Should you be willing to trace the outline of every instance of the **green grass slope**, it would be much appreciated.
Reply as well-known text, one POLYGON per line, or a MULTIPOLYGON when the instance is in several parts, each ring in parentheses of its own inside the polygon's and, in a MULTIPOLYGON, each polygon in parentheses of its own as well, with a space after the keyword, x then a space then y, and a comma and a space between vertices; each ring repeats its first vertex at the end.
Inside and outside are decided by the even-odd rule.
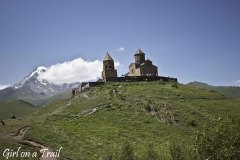
POLYGON ((205 88, 213 91, 217 91, 219 93, 223 94, 228 97, 231 98, 240 98, 240 87, 232 86, 216 86, 208 85, 208 84, 195 81, 196 82, 191 82, 186 85, 201 87, 199 88, 205 88))
POLYGON ((139 83, 110 83, 103 86, 92 88, 87 92, 78 98, 71 100, 71 105, 61 104, 58 108, 54 109, 54 105, 44 111, 39 112, 42 116, 48 114, 47 120, 43 123, 35 127, 31 128, 27 134, 27 138, 35 140, 46 144, 50 144, 52 148, 58 148, 63 147, 62 156, 71 159, 95 159, 104 158, 107 154, 116 152, 127 142, 131 143, 138 154, 142 154, 146 151, 146 146, 151 145, 167 159, 170 159, 168 147, 170 143, 179 139, 186 139, 193 134, 195 129, 207 122, 210 118, 223 113, 230 113, 232 114, 239 113, 240 109, 238 100, 227 99, 223 95, 211 92, 207 90, 181 85, 176 88, 172 83, 164 84, 161 82, 143 82, 139 83), (93 111, 96 107, 96 112, 93 111))
POLYGON ((240 98, 240 87, 229 86, 229 87, 224 86, 220 86, 218 87, 213 87, 213 89, 220 93, 221 93, 227 96, 227 97, 234 98, 240 98))
POLYGON ((65 100, 71 97, 72 96, 72 92, 69 90, 70 91, 65 91, 57 94, 53 96, 47 98, 41 101, 40 106, 46 106, 59 100, 64 100, 65 98, 65 100))
POLYGON ((17 118, 25 116, 32 113, 40 108, 33 105, 29 103, 22 100, 0 100, 0 119, 7 119, 11 118, 12 114, 13 111, 14 113, 17 118))
POLYGON ((26 97, 24 100, 34 105, 39 106, 40 106, 44 107, 50 104, 62 99, 66 99, 70 98, 72 94, 70 90, 69 91, 65 91, 52 96, 44 97, 35 98, 37 97, 30 98, 32 97, 26 97))
POLYGON ((76 159, 81 160, 104 159, 109 155, 113 154, 119 151, 126 143, 130 143, 134 150, 135 155, 142 157, 147 151, 147 147, 151 145, 155 151, 161 155, 165 159, 171 159, 169 147, 171 143, 181 140, 191 141, 197 130, 213 118, 226 114, 239 115, 240 111, 240 99, 230 99, 221 94, 205 89, 193 86, 162 82, 119 83, 106 83, 105 85, 91 88, 75 98, 67 100, 62 100, 45 107, 24 119, 18 120, 9 120, 8 125, 1 131, 10 132, 14 132, 20 127, 28 125, 32 126, 26 134, 26 138, 49 146, 53 149, 58 149, 62 146, 61 159, 76 159))

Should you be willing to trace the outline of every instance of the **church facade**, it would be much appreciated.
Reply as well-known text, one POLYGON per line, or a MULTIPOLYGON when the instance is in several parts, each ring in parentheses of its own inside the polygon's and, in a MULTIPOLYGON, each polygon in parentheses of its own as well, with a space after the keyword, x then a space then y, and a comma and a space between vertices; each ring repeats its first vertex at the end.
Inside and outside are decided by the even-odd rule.
POLYGON ((138 49, 134 56, 135 58, 135 63, 131 63, 129 67, 129 72, 125 75, 128 76, 158 76, 158 68, 154 65, 153 65, 151 60, 147 59, 146 61, 145 58, 145 54, 142 50, 138 49))

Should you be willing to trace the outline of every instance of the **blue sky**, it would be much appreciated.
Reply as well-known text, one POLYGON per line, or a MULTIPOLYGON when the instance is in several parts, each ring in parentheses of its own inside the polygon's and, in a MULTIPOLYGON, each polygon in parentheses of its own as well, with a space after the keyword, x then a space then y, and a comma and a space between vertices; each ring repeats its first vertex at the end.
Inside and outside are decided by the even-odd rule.
POLYGON ((103 59, 108 50, 113 58, 120 63, 118 70, 118 75, 128 72, 128 65, 135 60, 133 56, 139 45, 142 50, 146 53, 146 57, 152 60, 154 64, 158 66, 160 75, 177 77, 180 82, 185 83, 195 80, 215 85, 236 85, 235 81, 240 80, 240 9, 240 0, 234 0, 162 0, 87 0, 83 1, 77 0, 43 0, 39 1, 29 0, 0 0, 0 85, 13 84, 21 80, 37 66, 49 66, 67 61, 70 61, 79 57, 89 61, 99 60, 103 59), (125 49, 122 51, 117 51, 121 47, 125 49))

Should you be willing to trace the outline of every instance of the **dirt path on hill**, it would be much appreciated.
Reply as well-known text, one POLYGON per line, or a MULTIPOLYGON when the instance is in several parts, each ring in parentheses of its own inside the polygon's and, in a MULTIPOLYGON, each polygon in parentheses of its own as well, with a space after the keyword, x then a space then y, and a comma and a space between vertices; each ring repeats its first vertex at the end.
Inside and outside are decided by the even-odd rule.
POLYGON ((24 139, 24 137, 26 133, 30 127, 31 126, 25 126, 27 127, 20 128, 17 134, 13 136, 14 138, 23 142, 23 144, 25 144, 33 147, 38 149, 39 150, 43 152, 44 150, 44 154, 43 156, 41 152, 41 158, 40 156, 39 160, 58 160, 58 158, 54 157, 50 157, 50 154, 54 152, 53 151, 52 149, 41 144, 33 141, 24 139))

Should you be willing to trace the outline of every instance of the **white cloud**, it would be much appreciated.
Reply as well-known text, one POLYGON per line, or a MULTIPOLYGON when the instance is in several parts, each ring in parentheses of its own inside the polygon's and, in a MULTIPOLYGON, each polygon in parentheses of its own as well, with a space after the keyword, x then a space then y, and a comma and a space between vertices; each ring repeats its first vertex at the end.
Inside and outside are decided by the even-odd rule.
POLYGON ((117 69, 120 65, 120 62, 116 62, 118 61, 114 62, 115 69, 116 67, 117 69))
MULTIPOLYGON (((41 73, 38 77, 40 79, 46 79, 46 80, 55 84, 69 83, 78 82, 90 81, 94 81, 101 77, 102 65, 102 61, 97 60, 93 61, 88 61, 82 59, 82 58, 78 58, 71 61, 56 64, 49 67, 46 72, 41 73)), ((121 64, 119 62, 115 62, 115 66, 117 67, 121 64)))
POLYGON ((236 80, 238 81, 235 81, 235 84, 239 86, 240 86, 240 80, 236 80))
POLYGON ((10 86, 11 85, 1 85, 0 83, 0 90, 2 90, 10 86))
POLYGON ((123 47, 121 47, 116 50, 120 52, 121 52, 125 50, 123 47))

